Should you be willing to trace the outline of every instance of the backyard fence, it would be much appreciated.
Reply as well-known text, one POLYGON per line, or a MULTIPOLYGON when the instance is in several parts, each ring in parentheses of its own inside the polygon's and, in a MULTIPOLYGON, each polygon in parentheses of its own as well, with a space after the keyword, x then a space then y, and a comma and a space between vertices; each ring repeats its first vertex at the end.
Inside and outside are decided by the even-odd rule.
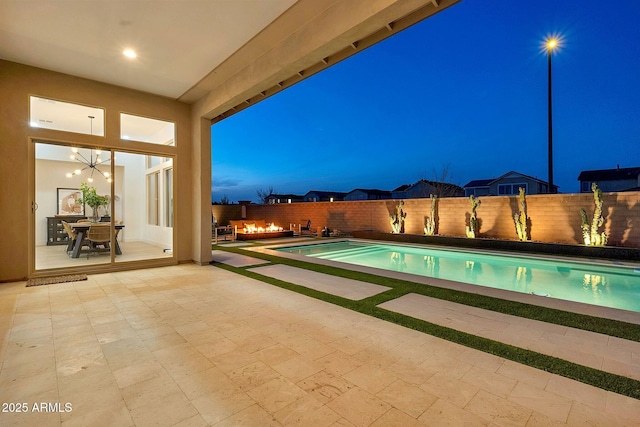
MULTIPOLYGON (((329 202, 308 202, 264 205, 256 204, 246 205, 246 219, 261 219, 285 228, 309 218, 312 222, 312 229, 325 227, 346 232, 365 230, 392 232, 389 216, 393 214, 400 200, 372 200, 368 201, 329 202)), ((577 244, 583 243, 582 237, 580 209, 584 208, 591 219, 594 208, 594 198, 592 193, 526 195, 527 215, 529 219, 529 236, 532 241, 577 244)), ((603 214, 605 222, 601 229, 609 235, 608 245, 640 248, 640 192, 618 192, 603 194, 603 214)), ((481 205, 476 209, 479 222, 479 237, 518 240, 513 214, 518 213, 518 196, 486 196, 480 197, 481 205)), ((470 206, 468 198, 438 198, 436 220, 436 234, 447 236, 464 237, 470 213, 470 206)), ((427 198, 415 199, 403 199, 406 216, 404 228, 406 234, 424 234, 425 219, 431 215, 431 200, 427 198)), ((242 210, 240 205, 212 205, 212 211, 220 225, 226 225, 230 219, 242 219, 242 210)))

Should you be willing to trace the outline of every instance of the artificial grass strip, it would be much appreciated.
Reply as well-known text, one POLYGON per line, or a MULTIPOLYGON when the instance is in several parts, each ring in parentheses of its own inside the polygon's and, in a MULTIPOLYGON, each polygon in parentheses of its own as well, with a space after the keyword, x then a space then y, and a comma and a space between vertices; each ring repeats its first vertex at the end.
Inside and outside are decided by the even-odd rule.
POLYGON ((236 273, 317 299, 384 320, 478 350, 571 379, 603 389, 640 400, 640 381, 618 375, 587 367, 568 361, 460 331, 428 322, 378 307, 370 298, 358 301, 354 301, 255 273, 244 268, 237 268, 225 264, 215 263, 216 267, 236 273))
POLYGON ((640 382, 632 379, 576 364, 568 361, 470 334, 376 307, 370 300, 353 301, 276 279, 268 277, 243 269, 220 264, 218 267, 289 290, 293 291, 365 314, 444 339, 507 359, 569 378, 597 387, 634 398, 640 400, 640 382))
POLYGON ((335 267, 278 257, 273 255, 250 251, 240 248, 222 247, 218 249, 267 260, 274 264, 282 264, 341 277, 372 283, 389 287, 393 289, 366 299, 369 303, 377 305, 409 293, 414 293, 488 310, 516 316, 603 334, 633 341, 640 342, 640 325, 620 321, 564 311, 560 310, 470 293, 396 279, 335 267))

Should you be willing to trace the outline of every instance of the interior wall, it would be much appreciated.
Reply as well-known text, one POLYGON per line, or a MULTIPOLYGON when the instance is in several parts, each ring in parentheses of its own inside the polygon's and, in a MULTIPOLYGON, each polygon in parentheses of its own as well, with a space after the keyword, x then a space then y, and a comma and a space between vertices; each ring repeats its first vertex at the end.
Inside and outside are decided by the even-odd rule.
MULTIPOLYGON (((150 244, 163 247, 163 249, 171 249, 173 246, 172 228, 165 226, 166 222, 165 213, 165 190, 164 171, 171 166, 171 162, 163 162, 159 165, 149 169, 146 169, 145 161, 137 170, 133 171, 136 177, 129 185, 138 187, 138 191, 142 193, 136 200, 139 214, 138 218, 141 222, 139 228, 140 231, 138 239, 150 244), (147 175, 152 172, 158 172, 158 180, 159 210, 158 215, 159 225, 152 225, 147 222, 147 202, 146 185, 147 175)), ((144 160, 144 156, 137 156, 143 158, 144 160)))
MULTIPOLYGON (((191 107, 187 104, 157 96, 7 61, 0 60, 0 181, 0 221, 11 226, 6 228, 0 243, 0 281, 24 280, 33 270, 30 242, 36 242, 35 215, 32 209, 35 189, 35 170, 33 141, 62 141, 97 148, 112 148, 138 152, 152 151, 158 155, 176 155, 174 168, 176 235, 192 236, 192 183, 191 150, 192 144, 191 107), (105 136, 85 135, 29 126, 29 95, 105 108, 105 136), (120 111, 176 122, 176 147, 120 140, 120 111)), ((190 261, 192 257, 191 237, 175 241, 174 252, 178 261, 190 261)))
POLYGON ((124 153, 116 153, 116 165, 123 167, 124 171, 120 180, 123 183, 124 191, 120 192, 116 191, 116 195, 120 197, 119 203, 123 205, 125 209, 125 227, 120 233, 124 235, 128 241, 137 241, 142 240, 143 228, 146 222, 145 200, 145 189, 144 172, 145 164, 143 155, 124 153))
MULTIPOLYGON (((35 239, 36 245, 45 245, 47 240, 47 217, 54 217, 57 213, 57 188, 74 188, 79 189, 81 183, 85 181, 82 176, 74 176, 68 179, 65 174, 77 168, 78 163, 64 161, 36 159, 36 200, 38 208, 35 214, 36 218, 35 239)), ((101 177, 92 183, 99 195, 108 195, 110 191, 110 183, 101 177)), ((121 167, 116 167, 115 172, 116 194, 124 194, 125 189, 121 179, 125 170, 121 167)), ((134 213, 130 212, 128 216, 124 211, 121 202, 116 202, 115 206, 116 212, 115 221, 123 220, 134 213)), ((90 216, 92 212, 91 207, 86 207, 85 216, 90 216)), ((127 235, 120 233, 119 238, 125 240, 127 235)))

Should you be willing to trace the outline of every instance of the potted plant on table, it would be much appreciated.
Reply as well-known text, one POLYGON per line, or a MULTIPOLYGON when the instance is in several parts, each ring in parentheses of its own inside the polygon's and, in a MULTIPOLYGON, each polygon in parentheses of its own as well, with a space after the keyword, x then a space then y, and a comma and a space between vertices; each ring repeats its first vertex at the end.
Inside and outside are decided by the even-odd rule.
POLYGON ((99 212, 99 207, 107 205, 109 201, 107 196, 102 196, 98 195, 95 187, 89 187, 86 183, 82 182, 80 188, 81 193, 82 191, 82 199, 78 201, 78 203, 85 204, 92 208, 92 213, 91 222, 98 222, 100 217, 99 212))
POLYGON ((109 195, 105 195, 105 200, 106 198, 107 203, 105 206, 105 214, 102 216, 101 221, 105 221, 109 222, 111 219, 111 203, 120 201, 120 197, 116 194, 112 199, 109 195))

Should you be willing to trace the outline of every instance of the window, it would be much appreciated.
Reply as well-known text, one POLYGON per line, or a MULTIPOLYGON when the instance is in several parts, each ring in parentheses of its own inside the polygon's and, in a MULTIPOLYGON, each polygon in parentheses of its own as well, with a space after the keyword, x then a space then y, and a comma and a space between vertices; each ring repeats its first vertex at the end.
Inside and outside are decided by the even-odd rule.
POLYGON ((30 98, 30 126, 97 136, 104 136, 104 109, 92 107, 77 104, 32 96, 30 98))
POLYGON ((147 169, 151 169, 158 166, 162 163, 162 158, 158 156, 146 156, 146 167, 147 169))
POLYGON ((501 195, 518 195, 519 193, 519 188, 524 188, 525 192, 527 192, 528 188, 526 183, 517 183, 515 184, 499 184, 498 187, 498 194, 501 195))
POLYGON ((121 126, 121 139, 152 143, 157 144, 175 146, 175 123, 122 113, 120 114, 121 126))
POLYGON ((581 184, 581 192, 590 192, 591 190, 591 185, 592 183, 588 181, 582 181, 581 184))

